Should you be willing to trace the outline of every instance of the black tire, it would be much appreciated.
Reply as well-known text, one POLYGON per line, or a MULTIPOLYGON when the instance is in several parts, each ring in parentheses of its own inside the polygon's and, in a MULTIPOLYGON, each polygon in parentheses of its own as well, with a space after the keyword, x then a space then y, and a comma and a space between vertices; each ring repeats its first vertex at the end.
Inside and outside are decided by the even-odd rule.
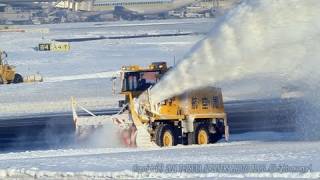
POLYGON ((211 142, 210 134, 209 132, 209 128, 207 124, 202 123, 197 125, 196 125, 193 137, 195 139, 193 140, 195 144, 210 144, 211 142), (201 142, 200 138, 199 140, 199 134, 201 133, 205 133, 207 139, 206 140, 205 139, 206 143, 201 142))
POLYGON ((170 146, 176 146, 177 144, 177 137, 173 126, 166 124, 161 124, 157 126, 155 130, 155 141, 157 145, 161 147, 167 146, 169 146, 165 144, 164 139, 165 134, 168 133, 172 136, 172 142, 170 146))
POLYGON ((23 78, 20 74, 16 73, 14 77, 13 83, 16 84, 18 83, 22 83, 23 82, 23 78))
POLYGON ((225 128, 223 123, 218 123, 212 127, 215 129, 215 132, 211 134, 211 142, 214 143, 222 139, 223 138, 224 130, 225 128))
POLYGON ((1 76, 0 77, 0 84, 3 84, 3 80, 1 76))
POLYGON ((222 139, 223 135, 221 133, 217 132, 215 133, 210 135, 211 141, 210 139, 211 143, 215 143, 222 139))

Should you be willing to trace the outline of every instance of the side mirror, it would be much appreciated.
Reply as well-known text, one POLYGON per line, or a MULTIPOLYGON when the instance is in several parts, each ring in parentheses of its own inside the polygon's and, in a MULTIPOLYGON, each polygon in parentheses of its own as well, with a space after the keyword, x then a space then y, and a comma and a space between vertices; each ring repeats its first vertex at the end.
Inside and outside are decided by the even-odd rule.
POLYGON ((112 83, 112 94, 115 95, 116 93, 116 83, 117 77, 113 76, 111 79, 112 83))

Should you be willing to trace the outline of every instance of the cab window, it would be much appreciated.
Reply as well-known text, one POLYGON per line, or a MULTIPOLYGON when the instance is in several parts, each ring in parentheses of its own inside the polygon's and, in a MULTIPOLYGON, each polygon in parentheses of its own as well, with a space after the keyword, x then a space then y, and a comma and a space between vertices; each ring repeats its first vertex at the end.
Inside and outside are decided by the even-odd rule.
POLYGON ((143 91, 147 89, 158 81, 159 73, 158 71, 150 71, 145 72, 126 72, 124 76, 123 85, 122 91, 143 91))

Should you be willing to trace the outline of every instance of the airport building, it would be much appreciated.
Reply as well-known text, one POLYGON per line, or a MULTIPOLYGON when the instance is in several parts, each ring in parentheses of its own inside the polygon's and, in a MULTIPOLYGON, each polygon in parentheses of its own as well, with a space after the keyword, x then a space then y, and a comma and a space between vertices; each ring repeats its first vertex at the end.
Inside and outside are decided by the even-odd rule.
POLYGON ((16 0, 9 3, 0 3, 0 24, 36 24, 49 23, 95 21, 112 21, 120 19, 133 20, 154 19, 177 18, 193 18, 214 17, 217 13, 217 9, 221 10, 238 0, 55 0, 45 3, 33 3, 41 0, 20 0, 16 0))
POLYGON ((0 4, 0 23, 3 24, 26 24, 30 22, 31 21, 32 13, 31 11, 28 11, 21 7, 14 7, 3 4, 0 4))
POLYGON ((61 8, 72 9, 76 11, 112 11, 117 7, 122 7, 129 10, 133 11, 137 11, 143 13, 151 13, 160 12, 164 10, 173 10, 173 9, 185 6, 195 2, 200 2, 200 0, 88 0, 80 1, 68 0, 64 0, 59 2, 56 6, 57 7, 61 8))

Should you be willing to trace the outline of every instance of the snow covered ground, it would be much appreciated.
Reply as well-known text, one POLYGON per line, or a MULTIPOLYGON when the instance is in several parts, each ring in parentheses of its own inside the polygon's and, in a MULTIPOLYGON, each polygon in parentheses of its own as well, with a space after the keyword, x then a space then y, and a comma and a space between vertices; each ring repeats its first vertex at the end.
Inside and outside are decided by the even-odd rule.
POLYGON ((216 144, 201 146, 179 146, 171 148, 134 149, 122 148, 80 149, 67 149, 43 151, 36 151, 17 153, 0 154, 0 178, 23 178, 58 179, 62 178, 67 179, 108 179, 114 178, 131 179, 154 178, 205 178, 210 179, 243 178, 247 179, 266 178, 305 178, 320 179, 320 169, 318 152, 320 151, 320 142, 301 142, 293 141, 295 135, 290 133, 282 134, 267 132, 262 133, 250 133, 239 135, 233 135, 230 142, 220 142, 216 144))
POLYGON ((7 115, 20 113, 33 113, 65 111, 70 111, 70 104, 69 100, 71 96, 76 97, 80 103, 85 103, 88 108, 93 109, 99 109, 117 105, 117 100, 121 97, 112 97, 110 78, 124 65, 129 65, 136 64, 145 66, 156 61, 166 61, 172 66, 175 58, 176 62, 181 59, 186 52, 198 41, 204 36, 190 36, 170 37, 148 38, 113 40, 103 40, 71 43, 71 51, 66 53, 58 52, 39 52, 32 49, 40 43, 50 42, 51 39, 64 38, 91 37, 130 35, 150 33, 160 33, 193 32, 204 33, 208 32, 215 19, 202 19, 192 20, 185 20, 146 21, 128 22, 92 23, 69 24, 30 26, 22 26, 18 28, 30 29, 25 33, 0 33, 0 49, 7 51, 9 63, 16 66, 18 72, 24 75, 39 73, 44 76, 44 83, 10 85, 0 87, 0 115, 7 115), (45 34, 29 30, 35 28, 49 28, 49 33, 45 34))
MULTIPOLYGON (((92 23, 28 26, 21 28, 50 28, 49 34, 42 34, 34 32, 20 33, 0 33, 0 48, 8 52, 10 64, 16 65, 19 73, 28 74, 39 72, 44 76, 44 83, 8 85, 0 86, 0 116, 18 114, 64 111, 70 111, 70 96, 76 97, 81 104, 90 109, 98 109, 116 106, 119 96, 112 97, 110 79, 119 69, 123 65, 133 64, 146 65, 154 61, 168 61, 171 66, 175 60, 180 60, 189 49, 204 36, 189 36, 114 40, 103 40, 71 43, 71 51, 66 53, 56 52, 38 52, 33 49, 38 43, 51 41, 49 39, 62 38, 93 37, 119 35, 127 35, 149 33, 196 32, 203 33, 208 32, 215 20, 211 19, 179 20, 102 23, 92 23)), ((116 147, 83 149, 63 149, 40 151, 17 152, 5 153, 0 154, 0 178, 47 179, 96 179, 121 178, 125 179, 154 178, 187 178, 228 179, 243 178, 247 179, 266 178, 293 178, 320 179, 320 159, 318 155, 320 151, 320 141, 296 141, 298 135, 291 133, 282 133, 262 132, 236 135, 231 135, 231 142, 222 141, 216 144, 203 146, 179 146, 170 148, 136 149, 116 147)), ((110 141, 110 137, 105 137, 105 141, 110 141)))

